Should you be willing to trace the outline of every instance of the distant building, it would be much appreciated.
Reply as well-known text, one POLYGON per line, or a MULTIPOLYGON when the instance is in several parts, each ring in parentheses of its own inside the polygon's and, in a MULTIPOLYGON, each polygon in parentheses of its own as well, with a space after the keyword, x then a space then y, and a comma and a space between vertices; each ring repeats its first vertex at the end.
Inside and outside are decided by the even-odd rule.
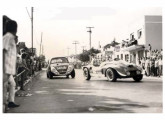
POLYGON ((116 53, 116 58, 117 56, 121 59, 125 60, 129 62, 134 63, 136 64, 139 58, 143 57, 147 57, 147 51, 149 46, 148 46, 150 43, 152 50, 156 50, 156 49, 160 51, 162 48, 162 16, 149 16, 147 15, 142 18, 130 24, 129 28, 128 33, 124 33, 127 34, 129 39, 125 38, 124 43, 125 41, 126 45, 123 45, 123 43, 120 44, 121 50, 120 48, 120 52, 116 53), (136 40, 137 42, 137 44, 132 44, 134 45, 126 46, 128 45, 126 44, 132 40, 136 40))

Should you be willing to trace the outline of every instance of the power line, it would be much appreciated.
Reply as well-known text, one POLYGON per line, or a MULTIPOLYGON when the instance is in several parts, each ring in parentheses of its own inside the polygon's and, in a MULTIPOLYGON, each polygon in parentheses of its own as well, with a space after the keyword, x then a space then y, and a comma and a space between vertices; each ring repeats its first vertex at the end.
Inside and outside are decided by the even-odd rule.
POLYGON ((31 17, 28 11, 27 7, 26 6, 26 10, 30 19, 31 19, 31 17))
POLYGON ((77 44, 79 44, 79 42, 77 41, 75 41, 71 44, 75 44, 75 55, 77 55, 77 44))

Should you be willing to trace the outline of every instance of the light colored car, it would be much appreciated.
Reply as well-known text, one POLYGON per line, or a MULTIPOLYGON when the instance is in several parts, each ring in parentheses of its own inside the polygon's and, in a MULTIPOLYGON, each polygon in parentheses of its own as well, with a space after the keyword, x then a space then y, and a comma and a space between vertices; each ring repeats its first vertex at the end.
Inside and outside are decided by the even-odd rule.
POLYGON ((69 78, 69 74, 73 79, 75 77, 75 73, 74 66, 73 64, 69 63, 68 59, 65 57, 56 57, 51 59, 49 64, 47 68, 47 78, 48 78, 52 79, 54 75, 55 76, 67 76, 65 77, 69 78))
POLYGON ((116 60, 112 60, 107 62, 102 62, 100 65, 100 62, 96 60, 92 60, 90 64, 88 65, 83 67, 83 73, 85 77, 86 80, 90 80, 92 76, 97 76, 99 74, 103 76, 107 77, 108 80, 114 82, 118 81, 117 80, 117 78, 133 78, 134 81, 139 82, 142 80, 143 76, 142 72, 142 68, 134 64, 123 61, 124 60, 114 59, 116 60))

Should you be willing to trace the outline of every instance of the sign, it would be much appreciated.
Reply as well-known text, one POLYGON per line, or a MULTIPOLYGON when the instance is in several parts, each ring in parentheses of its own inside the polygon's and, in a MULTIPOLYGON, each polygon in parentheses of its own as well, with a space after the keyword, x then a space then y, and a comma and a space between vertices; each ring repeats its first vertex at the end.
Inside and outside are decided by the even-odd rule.
POLYGON ((105 51, 105 55, 113 55, 113 51, 105 51))

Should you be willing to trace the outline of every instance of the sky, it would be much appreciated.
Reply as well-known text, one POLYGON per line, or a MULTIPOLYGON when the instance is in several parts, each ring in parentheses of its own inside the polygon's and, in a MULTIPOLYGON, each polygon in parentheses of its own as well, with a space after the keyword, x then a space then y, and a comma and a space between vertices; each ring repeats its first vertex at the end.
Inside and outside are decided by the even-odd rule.
MULTIPOLYGON (((83 6, 67 5, 63 4, 52 6, 54 5, 48 5, 34 6, 33 19, 33 30, 34 28, 33 37, 33 44, 34 48, 37 48, 37 56, 40 52, 41 32, 42 34, 42 44, 43 52, 47 59, 57 56, 65 56, 75 54, 75 46, 73 43, 74 41, 78 41, 77 48, 77 53, 81 53, 83 48, 81 47, 85 45, 85 49, 89 49, 89 33, 87 27, 94 27, 92 30, 91 46, 98 49, 99 43, 103 46, 111 42, 115 38, 119 42, 127 36, 123 36, 124 31, 126 31, 130 22, 136 20, 136 19, 145 15, 162 15, 162 7, 129 7, 109 6, 111 5, 104 6, 102 5, 98 6, 81 5, 83 6)), ((18 25, 18 30, 17 34, 20 42, 25 42, 27 47, 31 47, 32 42, 31 39, 31 7, 25 6, 20 6, 13 9, 4 8, 3 14, 8 16, 10 18, 17 21, 18 25)), ((74 1, 76 0, 71 0, 74 1)))

